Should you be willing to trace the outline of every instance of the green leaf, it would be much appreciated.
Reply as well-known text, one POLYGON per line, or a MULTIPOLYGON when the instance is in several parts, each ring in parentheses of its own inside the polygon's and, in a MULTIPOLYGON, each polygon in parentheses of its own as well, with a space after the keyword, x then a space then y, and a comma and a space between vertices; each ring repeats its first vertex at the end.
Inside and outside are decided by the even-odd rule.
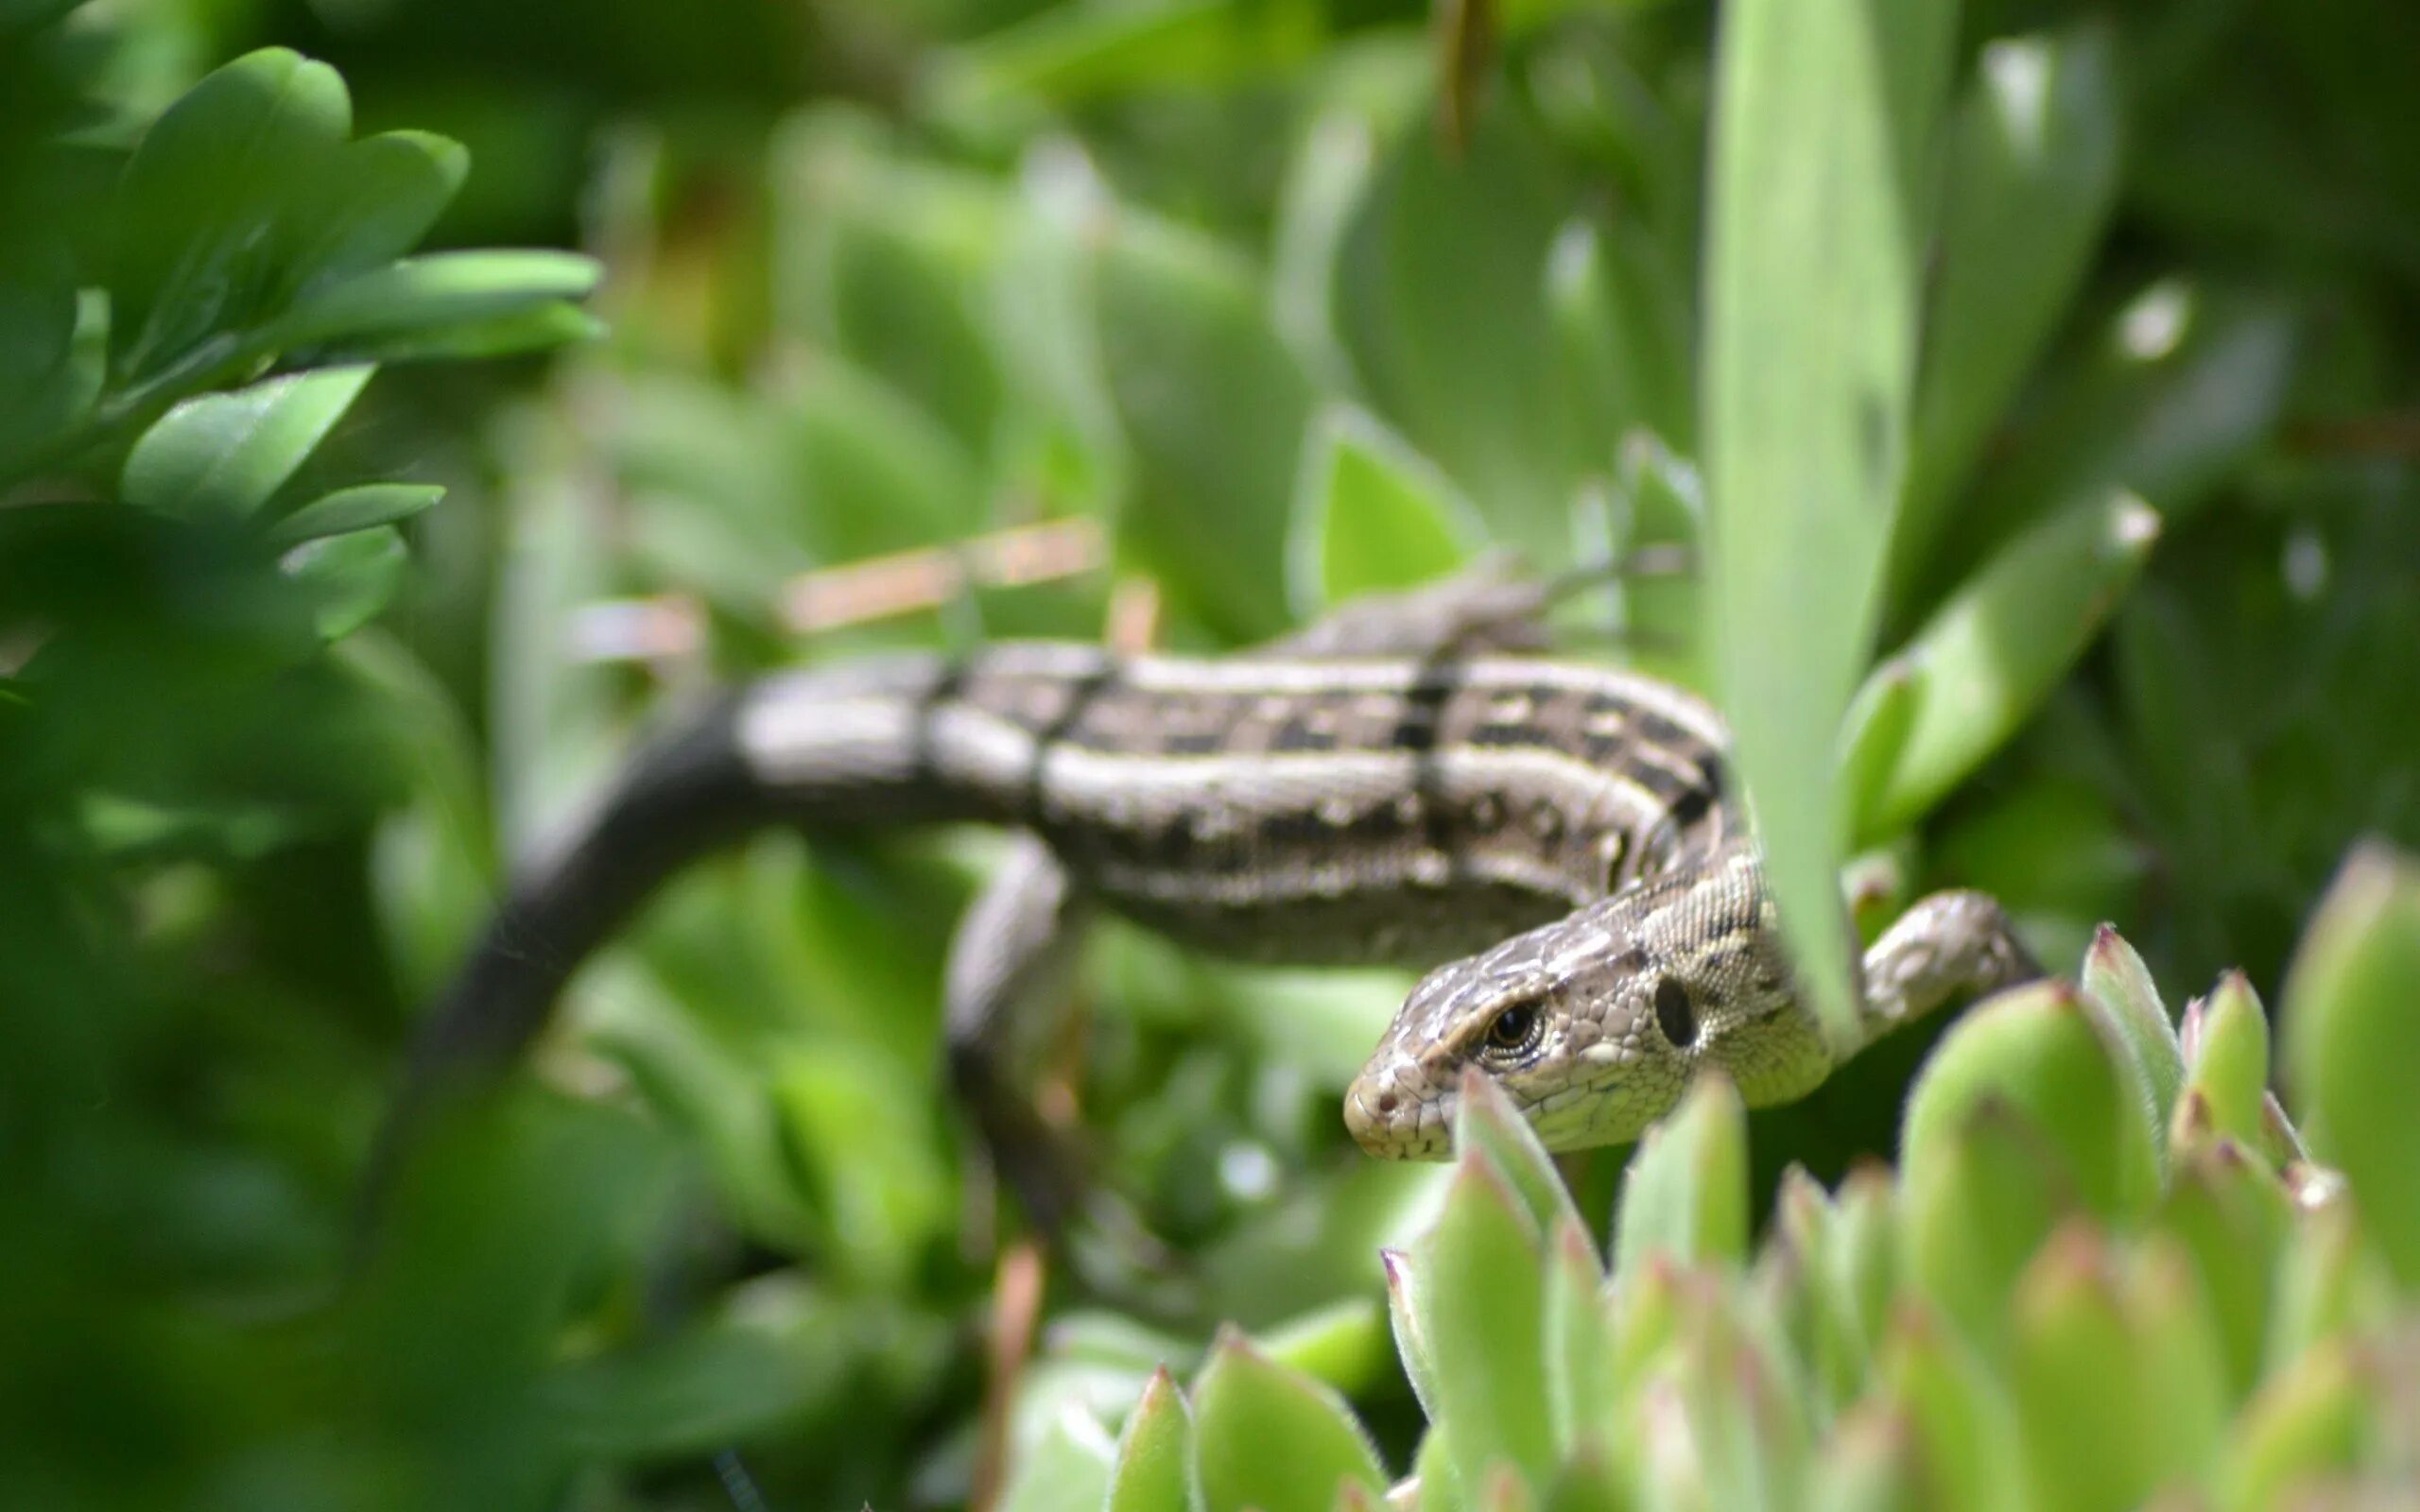
POLYGON ((1643 1136, 1625 1174, 1616 1215, 1614 1275, 1628 1280, 1651 1255, 1664 1255, 1684 1263, 1736 1266, 1743 1263, 1750 1230, 1746 1114, 1737 1091, 1719 1074, 1701 1074, 1677 1109, 1643 1136))
POLYGON ((828 1260, 837 1271, 876 1289, 899 1286, 953 1214, 948 1184, 925 1115, 925 1086, 879 1053, 828 1043, 786 1057, 775 1066, 770 1090, 790 1151, 790 1167, 805 1175, 830 1228, 828 1260))
POLYGON ((2381 844, 2368 843, 2355 849, 2322 902, 2295 954, 2285 988, 2286 1073, 2312 1153, 2342 1170, 2367 1228, 2408 1291, 2420 1291, 2420 1105, 2407 1074, 2420 1057, 2420 865, 2381 844))
POLYGON ((487 329, 548 309, 559 301, 584 298, 596 284, 602 270, 594 258, 548 249, 443 252, 399 260, 315 286, 299 299, 273 329, 273 340, 285 347, 423 337, 453 328, 487 329))
POLYGON ((1298 467, 1311 393, 1305 379, 1268 325, 1253 278, 1239 258, 1215 242, 1139 221, 1125 222, 1094 265, 1099 357, 1116 420, 1137 464, 1133 493, 1118 523, 1123 537, 1179 596, 1179 602, 1221 632, 1239 641, 1268 638, 1288 624, 1284 581, 1287 503, 1298 467))
MULTIPOLYGON (((2399 1308, 2396 1279, 2371 1235, 2365 1231, 2359 1210, 2339 1192, 2334 1198, 2313 1207, 2306 1194, 2296 1193, 2303 1211, 2287 1243, 2274 1279, 2264 1352, 2270 1372, 2276 1372, 2323 1342, 2382 1326, 2399 1308)), ((2290 1191, 2296 1190, 2294 1176, 2286 1180, 2290 1191)))
POLYGON ((2078 1210, 2074 1193, 2048 1141, 2008 1104, 1987 1098, 1967 1109, 1962 1122, 1940 1136, 1946 1143, 1917 1158, 1911 1146, 1903 1195, 1902 1266, 1910 1280, 1961 1328, 1970 1342, 1996 1358, 2004 1348, 2007 1300, 2016 1280, 2061 1220, 2078 1210))
POLYGON ((270 542, 284 547, 310 540, 397 524, 433 506, 445 492, 441 486, 389 482, 362 485, 333 491, 297 509, 269 527, 266 537, 270 542))
POLYGON ((2179 1148, 2156 1228, 2190 1255, 2218 1318, 2223 1368, 2231 1400, 2239 1400, 2258 1381, 2276 1268, 2293 1224, 2290 1199, 2275 1177, 2231 1140, 2221 1138, 2203 1146, 2179 1148))
POLYGON ((1567 1225, 1584 1233, 1571 1193, 1533 1128, 1495 1080, 1474 1068, 1466 1068, 1458 1088, 1452 1146, 1483 1159, 1518 1197, 1540 1234, 1567 1225))
POLYGON ((1724 706, 1732 718, 1737 764, 1755 804, 1773 886, 1805 988, 1835 1044, 1855 1042, 1850 957, 1838 916, 1839 802, 1834 771, 1808 753, 1832 751, 1876 620, 1876 591, 1890 520, 1900 489, 1914 346, 1912 215, 1900 201, 1901 158, 1928 138, 1923 81, 1945 66, 1923 50, 1947 45, 1941 26, 1907 27, 1884 57, 1882 9, 1865 0, 1748 0, 1724 10, 1718 45, 1703 372, 1704 461, 1713 525, 1708 578, 1724 706))
POLYGON ((1071 1403, 1050 1421, 1019 1465, 997 1504, 1002 1512, 1065 1512, 1068 1508, 1098 1506, 1106 1500, 1112 1482, 1112 1440, 1087 1408, 1071 1403))
MULTIPOLYGON (((1872 844, 1913 824, 2018 729, 2072 666, 2146 558, 2158 531, 2158 519, 2137 500, 2119 492, 2063 513, 2020 538, 1961 589, 1871 680, 1911 679, 1914 708, 1903 730, 1869 717, 1855 731, 1844 765, 1862 784, 1848 793, 1858 843, 1872 844)), ((1860 696, 1869 706, 1881 696, 1877 690, 1860 696)))
POLYGON ((2270 1063, 2269 1027, 2265 1012, 2248 979, 2238 971, 2224 972, 2209 998, 2188 1004, 2181 1032, 2182 1052, 2187 1063, 2184 1096, 2197 1100, 2211 1133, 2235 1139, 2247 1147, 2258 1148, 2270 1063))
POLYGON ((1991 43, 1950 126, 1945 204, 1913 411, 1910 472, 1893 543, 1894 559, 1920 562, 1938 531, 1939 518, 2076 291, 2106 219, 2118 180, 2119 107, 2106 27, 2090 24, 2055 38, 2012 38, 1991 43))
POLYGON ((1322 1385, 1268 1361, 1233 1331, 1221 1333, 1194 1389, 1196 1466, 1203 1512, 1326 1512, 1340 1484, 1352 1482, 1376 1496, 1383 1493, 1386 1480, 1373 1446, 1341 1400, 1322 1385))
POLYGON ((1852 1413, 1834 1427, 1818 1465, 1806 1504, 1816 1512, 1911 1512, 1942 1504, 1927 1493, 1916 1434, 1905 1419, 1869 1409, 1852 1413))
POLYGON ((1585 218, 1564 222, 1551 245, 1546 266, 1545 301, 1552 324, 1563 382, 1583 446, 1587 438, 1613 438, 1638 427, 1654 434, 1665 446, 1685 448, 1692 435, 1690 376, 1685 303, 1664 275, 1651 243, 1637 227, 1626 223, 1609 231, 1585 218))
POLYGON ((399 330, 373 336, 349 337, 332 347, 346 356, 388 363, 479 360, 532 352, 601 337, 608 330, 603 321, 576 305, 557 301, 528 308, 459 323, 425 329, 399 330))
POLYGON ((1304 8, 1292 5, 1237 7, 1221 0, 1137 0, 1117 6, 1078 5, 1043 9, 956 51, 942 69, 942 103, 962 110, 984 108, 1004 97, 1031 95, 1062 105, 1141 91, 1179 91, 1226 87, 1305 59, 1318 45, 1318 25, 1304 8))
POLYGON ((1952 1158, 1954 1140, 1980 1105, 2000 1101, 2018 1112, 2056 1156, 2081 1202, 2092 1213, 2113 1220, 2140 1214, 2157 1194, 2158 1166, 2148 1108, 2122 1045, 2103 1017, 2062 983, 2044 982, 1999 994, 1954 1022, 1924 1068, 1910 1097, 1903 1133, 1902 1177, 1910 1192, 1922 1190, 1940 1178, 1927 1167, 1952 1158))
POLYGON ((2016 1512, 2031 1504, 2023 1498, 2018 1424, 1999 1376, 1984 1368, 1980 1359, 1926 1308, 1910 1306, 1898 1311, 1881 1353, 1882 1400, 1911 1425, 1928 1478, 1929 1503, 1949 1512, 2016 1512))
POLYGON ((666 1338, 577 1362, 546 1378, 544 1397, 562 1432, 584 1452, 601 1455, 698 1455, 711 1453, 733 1442, 848 1408, 857 1374, 886 1363, 875 1354, 918 1321, 881 1308, 876 1328, 863 1300, 819 1297, 784 1278, 754 1287, 743 1309, 666 1338))
POLYGON ((1383 1379, 1392 1381, 1392 1372, 1387 1368, 1387 1334, 1377 1308, 1364 1296, 1341 1297, 1257 1332, 1257 1344, 1272 1362, 1305 1374, 1348 1393, 1365 1392, 1383 1379))
POLYGON ((1358 112, 1340 109, 1328 112, 1310 125, 1288 166, 1279 197, 1272 237, 1270 301, 1274 327, 1305 369, 1325 392, 1347 391, 1352 386, 1352 361, 1341 341, 1331 273, 1356 207, 1366 193, 1375 152, 1371 127, 1358 112))
POLYGON ((384 265, 416 247, 464 182, 470 156, 458 143, 425 131, 391 131, 349 144, 335 158, 306 205, 308 239, 297 250, 297 263, 303 278, 324 279, 356 273, 384 265))
POLYGON ((1192 1469, 1189 1459, 1192 1437, 1191 1420, 1182 1395, 1165 1366, 1155 1370, 1119 1436, 1105 1503, 1107 1512, 1188 1512, 1192 1469))
POLYGON ((1583 1444, 1592 1443, 1616 1425, 1619 1394, 1601 1297, 1603 1275, 1593 1245, 1575 1216, 1557 1222, 1548 1231, 1543 1322, 1547 1395, 1554 1443, 1567 1464, 1583 1444))
POLYGON ((323 640, 338 640, 368 623, 394 597, 408 568, 408 553, 400 534, 390 526, 379 526, 344 535, 310 541, 289 550, 280 560, 281 572, 308 593, 311 603, 311 624, 323 640))
POLYGON ((1634 1504, 1610 1457, 1599 1442, 1593 1438, 1580 1445, 1564 1458, 1542 1503, 1546 1512, 1628 1512, 1634 1504))
POLYGON ((1493 110, 1479 115, 1460 153, 1450 150, 1423 117, 1403 122, 1385 149, 1327 269, 1331 306, 1371 407, 1452 477, 1487 519, 1494 539, 1542 564, 1562 561, 1570 550, 1566 514, 1571 490, 1584 472, 1604 468, 1616 437, 1578 431, 1542 286, 1551 248, 1573 200, 1567 170, 1520 112, 1493 110))
POLYGON ((1853 1169, 1840 1190, 1832 1268, 1859 1325, 1869 1352, 1880 1349, 1890 1301, 1899 1286, 1897 1232, 1902 1222, 1899 1191, 1886 1167, 1867 1162, 1853 1169))
POLYGON ((1458 1478, 1463 1486, 1485 1486, 1491 1467, 1502 1462, 1542 1480, 1555 1458, 1545 1360, 1542 1234, 1517 1194, 1489 1161, 1472 1150, 1461 1155, 1436 1226, 1414 1244, 1409 1258, 1419 1282, 1411 1297, 1420 1310, 1419 1330, 1429 1355, 1438 1427, 1445 1435, 1458 1478))
POLYGON ((1288 563, 1289 600, 1304 619, 1364 594, 1413 587, 1446 576, 1468 559, 1483 537, 1477 516, 1443 475, 1366 412, 1336 404, 1322 411, 1312 428, 1295 497, 1288 563))
POLYGON ((2010 1375, 2024 1430, 2029 1488, 2036 1504, 2093 1512, 2118 1512, 2137 1505, 2156 1485, 2142 1446, 2151 1426, 2139 1398, 2135 1354, 2145 1343, 2129 1328, 2111 1258, 2091 1230, 2079 1227, 2064 1230, 2028 1271, 2013 1301, 2014 1361, 2010 1375))
POLYGON ((1405 1375, 1425 1415, 1432 1423, 1437 1418, 1436 1369, 1425 1331, 1425 1304, 1416 1293, 1430 1283, 1408 1254, 1396 1249, 1383 1248, 1378 1252, 1386 1285, 1392 1329, 1405 1375))
POLYGON ((130 504, 188 521, 230 523, 252 516, 288 480, 348 409, 375 369, 362 366, 324 369, 268 380, 233 393, 206 395, 178 404, 144 434, 130 453, 121 480, 121 495, 130 504))
POLYGON ((2124 307, 2107 329, 2098 334, 2085 360, 2061 368, 2059 381, 2008 447, 2008 459, 1981 479, 1945 534, 1929 573, 1936 578, 1987 556, 1996 543, 2078 504, 2119 488, 2145 499, 2171 528, 2199 507, 2271 429, 2281 408, 2293 367, 2295 330, 2290 318, 2267 302, 2212 295, 2187 283, 2154 284, 2124 307))
POLYGON ((110 248, 112 369, 133 378, 162 368, 213 333, 237 329, 276 309, 292 291, 300 243, 311 232, 294 213, 298 201, 320 179, 351 130, 351 106, 343 82, 333 69, 280 47, 252 52, 213 72, 168 108, 147 130, 121 176, 110 248))
POLYGON ((1786 1263, 1796 1271, 1791 1290, 1802 1333, 1801 1349, 1820 1415, 1828 1416, 1861 1394, 1869 1369, 1871 1346, 1859 1315, 1861 1301, 1849 1282, 1843 1250, 1845 1236, 1830 1198, 1803 1167, 1794 1162, 1784 1170, 1776 1200, 1774 1228, 1759 1259, 1759 1266, 1786 1263))
POLYGON ((2244 1413, 2227 1449, 2218 1478, 2223 1489, 2217 1504, 2225 1512, 2256 1512, 2290 1504, 2289 1493, 2300 1483, 2320 1482, 2359 1469, 2377 1432, 2372 1405, 2377 1386, 2357 1365, 2350 1347, 2338 1343, 2316 1349, 2272 1380, 2244 1413))
POLYGON ((2183 1084, 2185 1069, 2177 1033, 2146 967, 2132 946, 2111 927, 2103 923, 2086 954, 2079 982, 2084 993, 2106 1009, 2144 1081, 2150 1100, 2154 1131, 2163 1140, 2183 1084))

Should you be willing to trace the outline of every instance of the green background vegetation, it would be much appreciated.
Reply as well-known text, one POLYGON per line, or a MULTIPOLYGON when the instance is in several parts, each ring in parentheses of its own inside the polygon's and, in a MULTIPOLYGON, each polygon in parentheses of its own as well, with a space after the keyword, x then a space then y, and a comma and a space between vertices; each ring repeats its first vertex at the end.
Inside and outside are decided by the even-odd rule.
POLYGON ((981 1477, 1001 1236, 938 1081, 939 955, 996 841, 954 833, 848 846, 771 835, 687 877, 581 979, 529 1077, 421 1152, 378 1249, 350 1249, 360 1168, 415 1021, 517 855, 602 778, 648 718, 720 677, 881 646, 1101 634, 1122 585, 1151 585, 1166 644, 1232 647, 1500 543, 1550 569, 1662 541, 1693 546, 1703 571, 1575 604, 1565 635, 1721 696, 1808 958, 1839 948, 1815 913, 1850 857, 1864 924, 1935 882, 1991 887, 2082 988, 2010 998, 1938 1046, 1901 1136, 1903 1089, 1943 1026, 1878 1047, 1806 1104, 1747 1121, 1710 1090, 1624 1180, 1623 1151, 1571 1163, 1579 1214, 1509 1131, 1452 1169, 1377 1166, 1343 1140, 1335 1103, 1405 985, 1389 974, 1241 972, 1113 929, 1086 960, 1082 1107, 1109 1179, 1184 1257, 1184 1287, 1154 1307, 1089 1299, 1057 1274, 1007 1421, 1017 1505, 1322 1506, 1423 1467, 1424 1505, 2131 1506, 2165 1484, 2243 1507, 2308 1474, 2417 1474, 2419 1001, 2420 351, 2420 16, 2397 7, 1744 0, 1733 5, 1353 0, 0 0, 0 1504, 137 1508, 956 1505, 981 1477), (1106 567, 802 637, 782 617, 786 587, 816 569, 1070 520, 1098 526, 1106 567), (671 594, 693 648, 615 657, 600 605, 671 594), (1620 1187, 1621 1232, 1603 1305, 1596 1252, 1620 1187), (2277 1011, 2284 1098, 2269 1108, 2265 1001, 2277 1011))

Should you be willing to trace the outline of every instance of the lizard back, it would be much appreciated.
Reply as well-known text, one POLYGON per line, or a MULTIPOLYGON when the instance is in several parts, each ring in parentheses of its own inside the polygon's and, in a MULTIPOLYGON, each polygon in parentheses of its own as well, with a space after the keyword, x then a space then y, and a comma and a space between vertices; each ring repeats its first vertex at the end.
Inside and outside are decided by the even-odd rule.
POLYGON ((1429 965, 1479 948, 1717 850, 1737 824, 1725 797, 1721 723, 1706 705, 1664 684, 1618 670, 1520 659, 1125 659, 1078 644, 998 646, 959 662, 910 657, 786 675, 757 685, 735 711, 739 748, 761 785, 797 796, 801 819, 828 826, 959 818, 1015 825, 1039 833, 1083 888, 1115 910, 1193 946, 1234 957, 1285 963, 1429 965))

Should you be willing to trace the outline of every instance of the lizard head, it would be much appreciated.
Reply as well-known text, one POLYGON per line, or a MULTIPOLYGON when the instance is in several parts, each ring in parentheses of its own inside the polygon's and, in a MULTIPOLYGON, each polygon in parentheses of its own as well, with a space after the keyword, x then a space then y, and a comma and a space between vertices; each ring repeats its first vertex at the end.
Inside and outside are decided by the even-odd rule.
POLYGON ((1699 1066, 1720 1065, 1753 1104, 1798 1096, 1823 1078, 1829 1062, 1811 1017, 1800 1007, 1780 951, 1777 929, 1753 858, 1738 852, 1702 868, 1644 885, 1429 973, 1417 984, 1345 1099, 1345 1119, 1356 1140, 1371 1154, 1406 1160, 1447 1156, 1457 1086, 1465 1067, 1475 1066, 1496 1079, 1551 1151, 1629 1142, 1678 1103, 1699 1066))

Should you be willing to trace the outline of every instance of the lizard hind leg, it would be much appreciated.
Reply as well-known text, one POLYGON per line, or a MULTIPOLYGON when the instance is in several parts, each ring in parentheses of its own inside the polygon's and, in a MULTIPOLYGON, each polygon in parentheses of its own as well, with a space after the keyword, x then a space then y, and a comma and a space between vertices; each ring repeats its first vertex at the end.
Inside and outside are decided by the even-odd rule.
POLYGON ((1550 651, 1556 639, 1548 616, 1556 606, 1581 593, 1632 576, 1661 576, 1686 570, 1685 558, 1674 548, 1650 547, 1613 561, 1581 566, 1547 577, 1534 575, 1516 553, 1501 549, 1486 552, 1447 576, 1406 590, 1369 593, 1333 607, 1320 619, 1288 636, 1245 654, 1314 658, 1532 655, 1550 651))
POLYGON ((1051 1252, 1063 1256, 1092 1289, 1143 1305, 1162 1303, 1177 1261, 1120 1196, 1095 1182, 1076 1130, 1046 1115, 1035 1094, 1034 1073, 1073 1009, 1075 969, 1093 912, 1080 890, 1039 837, 1020 834, 957 929, 945 971, 947 1066, 955 1097, 971 1120, 984 1160, 1051 1252))

